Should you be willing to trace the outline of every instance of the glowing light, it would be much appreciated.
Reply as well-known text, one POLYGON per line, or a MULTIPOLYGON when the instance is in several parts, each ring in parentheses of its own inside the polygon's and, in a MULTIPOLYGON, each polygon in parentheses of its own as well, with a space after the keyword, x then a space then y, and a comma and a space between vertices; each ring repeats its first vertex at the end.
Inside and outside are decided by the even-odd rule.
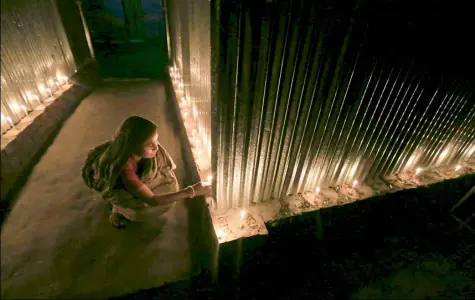
POLYGON ((244 226, 244 222, 243 222, 246 215, 246 212, 243 208, 240 213, 240 227, 243 228, 244 226))
POLYGON ((422 172, 422 168, 417 168, 416 171, 416 175, 420 174, 422 172))
POLYGON ((318 187, 317 186, 316 191, 317 196, 319 194, 321 190, 320 187, 318 187))
POLYGON ((10 105, 13 111, 14 110, 16 112, 18 112, 20 110, 20 106, 16 103, 14 103, 10 105))
POLYGON ((181 81, 178 85, 179 89, 183 89, 183 85, 184 86, 182 82, 181 81))
POLYGON ((188 116, 188 112, 184 112, 183 115, 185 120, 188 116))
POLYGON ((69 85, 69 78, 67 76, 63 76, 62 78, 65 83, 69 85))
POLYGON ((457 165, 455 169, 455 171, 459 171, 462 167, 461 165, 457 165))
POLYGON ((6 119, 11 125, 12 127, 16 129, 13 122, 11 118, 7 116, 4 116, 2 113, 2 119, 6 119))
POLYGON ((198 115, 198 112, 196 106, 193 106, 193 117, 196 119, 198 115))
POLYGON ((45 86, 42 84, 40 84, 39 86, 38 84, 38 88, 40 92, 45 92, 46 90, 45 86))
POLYGON ((209 183, 211 185, 212 184, 213 176, 211 175, 210 174, 207 178, 207 183, 209 183))
POLYGON ((447 148, 446 150, 444 150, 441 154, 441 159, 445 158, 447 156, 448 152, 447 148))
POLYGON ((30 120, 31 120, 29 115, 28 114, 27 108, 23 105, 21 105, 21 107, 24 112, 26 117, 30 120))
POLYGON ((354 189, 358 184, 359 182, 356 180, 354 180, 352 186, 354 189))
POLYGON ((216 234, 218 238, 219 239, 225 236, 225 234, 223 230, 222 229, 218 229, 216 232, 216 234))

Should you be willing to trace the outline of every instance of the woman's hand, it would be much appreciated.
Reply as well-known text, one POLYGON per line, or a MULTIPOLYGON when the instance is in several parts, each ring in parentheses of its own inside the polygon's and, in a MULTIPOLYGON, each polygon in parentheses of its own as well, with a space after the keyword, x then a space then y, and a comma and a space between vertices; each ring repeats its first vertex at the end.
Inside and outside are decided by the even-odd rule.
POLYGON ((204 182, 201 182, 194 184, 192 187, 195 192, 195 196, 211 196, 212 192, 211 186, 203 183, 204 182))

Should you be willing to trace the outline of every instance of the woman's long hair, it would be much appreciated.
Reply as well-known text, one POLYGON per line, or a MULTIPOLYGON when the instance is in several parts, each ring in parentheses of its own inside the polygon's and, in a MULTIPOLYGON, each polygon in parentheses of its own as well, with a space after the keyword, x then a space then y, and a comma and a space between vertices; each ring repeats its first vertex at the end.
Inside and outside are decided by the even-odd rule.
MULTIPOLYGON (((108 147, 105 149, 97 163, 95 176, 104 181, 107 185, 109 190, 113 189, 120 174, 122 168, 126 162, 133 154, 137 154, 141 149, 146 140, 153 136, 157 131, 157 125, 149 120, 139 116, 131 116, 124 121, 116 133, 114 137, 109 143, 108 147)), ((152 159, 150 162, 143 162, 146 164, 151 164, 152 159)), ((145 166, 146 168, 150 166, 145 166)))

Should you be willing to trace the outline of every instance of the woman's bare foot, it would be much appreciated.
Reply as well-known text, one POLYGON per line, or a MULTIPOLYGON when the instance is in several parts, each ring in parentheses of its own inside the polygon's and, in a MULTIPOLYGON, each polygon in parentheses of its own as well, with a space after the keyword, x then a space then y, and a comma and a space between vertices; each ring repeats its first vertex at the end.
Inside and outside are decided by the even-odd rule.
POLYGON ((129 221, 129 220, 119 213, 111 213, 109 219, 109 221, 114 228, 120 229, 126 227, 126 226, 129 221))

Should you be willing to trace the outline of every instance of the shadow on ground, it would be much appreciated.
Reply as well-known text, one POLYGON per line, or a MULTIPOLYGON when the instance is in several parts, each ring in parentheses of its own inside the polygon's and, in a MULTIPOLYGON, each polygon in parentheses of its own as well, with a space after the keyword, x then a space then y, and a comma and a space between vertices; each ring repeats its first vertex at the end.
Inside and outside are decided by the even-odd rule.
POLYGON ((138 299, 318 299, 427 299, 469 299, 475 297, 475 236, 467 230, 456 230, 457 224, 447 212, 475 183, 475 175, 468 175, 461 178, 445 181, 426 187, 403 191, 350 204, 321 210, 321 217, 323 228, 323 241, 317 238, 317 214, 313 212, 269 224, 269 236, 249 238, 220 245, 219 287, 208 289, 200 280, 179 282, 154 289, 140 292, 129 296, 138 299))

